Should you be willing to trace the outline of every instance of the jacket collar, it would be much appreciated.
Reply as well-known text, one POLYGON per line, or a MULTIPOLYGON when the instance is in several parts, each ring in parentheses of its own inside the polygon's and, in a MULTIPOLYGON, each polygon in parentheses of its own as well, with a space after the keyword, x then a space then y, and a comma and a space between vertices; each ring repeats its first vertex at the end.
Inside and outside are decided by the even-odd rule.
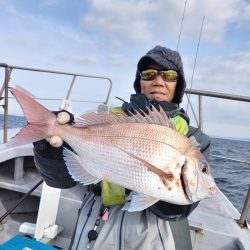
POLYGON ((147 113, 147 107, 149 107, 152 105, 157 108, 160 106, 165 111, 168 116, 173 117, 179 115, 183 116, 183 117, 189 124, 189 118, 188 116, 183 109, 179 109, 179 105, 174 103, 172 103, 165 101, 149 100, 144 94, 139 93, 135 94, 132 94, 130 98, 130 103, 126 102, 123 103, 122 108, 126 113, 134 112, 136 110, 142 110, 147 113))

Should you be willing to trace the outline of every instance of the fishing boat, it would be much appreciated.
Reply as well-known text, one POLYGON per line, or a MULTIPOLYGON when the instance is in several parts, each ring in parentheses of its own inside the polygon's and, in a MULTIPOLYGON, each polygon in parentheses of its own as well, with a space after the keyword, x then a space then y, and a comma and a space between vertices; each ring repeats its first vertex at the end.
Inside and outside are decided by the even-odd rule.
MULTIPOLYGON (((42 180, 34 164, 33 157, 33 147, 31 143, 27 145, 17 146, 6 149, 0 149, 0 249, 25 249, 21 244, 25 241, 33 245, 27 249, 68 249, 77 219, 78 211, 82 205, 83 195, 85 187, 78 185, 72 188, 63 190, 49 187, 42 180), (15 247, 20 243, 20 248, 12 248, 14 243, 15 247), (71 216, 64 216, 68 214, 71 216)), ((250 232, 249 225, 247 221, 248 209, 250 205, 250 186, 240 213, 224 194, 219 190, 213 198, 202 200, 189 217, 193 249, 210 250, 224 249, 227 250, 245 250, 250 249, 250 232)), ((105 99, 101 102, 97 102, 97 112, 104 112, 108 111, 108 102, 112 85, 112 81, 106 77, 88 75, 15 66, 1 63, 0 66, 5 72, 5 77, 3 85, 0 91, 0 95, 4 112, 4 125, 2 131, 2 144, 17 133, 20 128, 8 128, 9 106, 9 95, 8 88, 10 80, 10 76, 17 71, 25 71, 67 76, 72 78, 66 98, 62 100, 61 108, 68 109, 71 91, 74 86, 76 78, 85 77, 99 79, 108 82, 107 94, 105 99)), ((212 92, 187 89, 186 92, 190 95, 197 95, 199 98, 199 125, 201 129, 203 125, 202 112, 202 97, 221 98, 233 101, 250 102, 250 97, 242 96, 238 96, 212 92)), ((228 160, 237 161, 236 159, 226 159, 228 160)), ((249 162, 244 163, 249 165, 249 162)))

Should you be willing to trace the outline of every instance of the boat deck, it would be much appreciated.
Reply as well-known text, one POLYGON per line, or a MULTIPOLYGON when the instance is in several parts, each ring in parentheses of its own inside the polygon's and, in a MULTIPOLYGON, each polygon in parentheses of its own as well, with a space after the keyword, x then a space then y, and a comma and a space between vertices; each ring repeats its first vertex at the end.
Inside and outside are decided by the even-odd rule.
POLYGON ((219 189, 217 193, 214 197, 210 199, 202 200, 198 206, 194 211, 189 217, 189 221, 190 225, 193 230, 191 230, 194 249, 198 249, 206 250, 211 249, 246 249, 250 249, 250 230, 241 228, 238 223, 240 216, 239 212, 235 208, 219 189), (195 246, 200 246, 197 248, 195 246))

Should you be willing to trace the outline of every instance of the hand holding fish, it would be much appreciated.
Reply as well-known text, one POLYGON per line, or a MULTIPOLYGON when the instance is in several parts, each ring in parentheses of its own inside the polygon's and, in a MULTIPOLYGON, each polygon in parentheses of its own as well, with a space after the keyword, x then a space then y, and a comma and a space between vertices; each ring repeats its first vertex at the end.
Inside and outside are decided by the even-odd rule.
MULTIPOLYGON (((74 119, 74 116, 70 113, 68 111, 62 110, 61 111, 55 112, 54 112, 57 116, 56 121, 61 125, 69 123, 72 123, 74 119)), ((46 139, 50 144, 53 147, 59 147, 63 145, 63 141, 62 138, 56 135, 54 135, 46 139)))

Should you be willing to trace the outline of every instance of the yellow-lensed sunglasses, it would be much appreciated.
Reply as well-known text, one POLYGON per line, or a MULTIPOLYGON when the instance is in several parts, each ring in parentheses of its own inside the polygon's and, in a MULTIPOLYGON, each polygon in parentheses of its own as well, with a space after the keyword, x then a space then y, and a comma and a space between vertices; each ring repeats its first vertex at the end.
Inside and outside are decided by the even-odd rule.
POLYGON ((153 80, 154 80, 157 75, 161 75, 164 81, 171 82, 172 82, 176 81, 178 77, 178 73, 176 71, 172 70, 162 70, 148 69, 144 71, 143 71, 140 73, 141 79, 146 81, 153 80))

